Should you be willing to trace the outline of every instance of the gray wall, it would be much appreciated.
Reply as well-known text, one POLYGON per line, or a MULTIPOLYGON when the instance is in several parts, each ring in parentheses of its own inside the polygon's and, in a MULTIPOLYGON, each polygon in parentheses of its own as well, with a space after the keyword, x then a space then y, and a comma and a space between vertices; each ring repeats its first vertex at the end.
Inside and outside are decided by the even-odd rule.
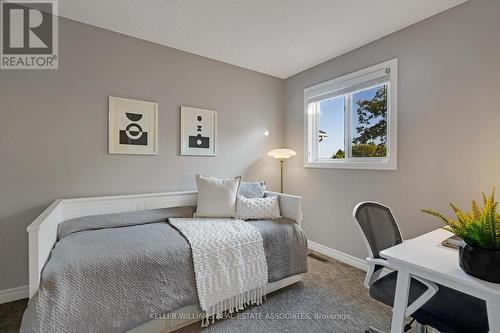
POLYGON ((55 199, 66 197, 195 189, 194 173, 203 173, 224 176, 244 174, 247 179, 265 179, 273 189, 278 188, 279 163, 265 155, 268 150, 281 146, 284 103, 284 81, 279 79, 119 34, 64 19, 60 20, 60 53, 59 70, 0 71, 0 290, 28 284, 28 239, 25 227, 55 199), (159 103, 159 156, 107 155, 108 135, 108 95, 155 101, 159 103), (201 107, 218 110, 218 157, 179 157, 180 105, 201 107), (270 130, 270 136, 264 136, 265 130, 270 130))
POLYGON ((361 258, 367 255, 358 231, 352 222, 351 213, 353 207, 358 201, 375 200, 392 206, 405 237, 414 237, 440 225, 437 221, 419 212, 421 208, 435 208, 448 211, 447 201, 469 206, 470 199, 478 199, 481 191, 489 191, 493 185, 500 185, 500 25, 500 0, 472 0, 464 4, 346 54, 298 74, 286 80, 285 144, 299 152, 298 156, 287 163, 286 186, 289 192, 304 196, 304 228, 310 240, 361 258), (382 62, 395 57, 399 58, 398 171, 376 171, 325 169, 304 169, 303 164, 303 88, 382 62))

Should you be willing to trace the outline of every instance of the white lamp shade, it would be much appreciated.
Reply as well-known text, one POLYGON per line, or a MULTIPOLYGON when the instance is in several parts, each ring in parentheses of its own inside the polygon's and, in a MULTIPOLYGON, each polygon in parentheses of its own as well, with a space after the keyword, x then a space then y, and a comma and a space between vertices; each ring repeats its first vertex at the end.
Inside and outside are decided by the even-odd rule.
POLYGON ((285 148, 281 149, 274 149, 268 152, 268 155, 273 157, 277 159, 287 159, 297 154, 294 150, 288 149, 283 149, 285 148))

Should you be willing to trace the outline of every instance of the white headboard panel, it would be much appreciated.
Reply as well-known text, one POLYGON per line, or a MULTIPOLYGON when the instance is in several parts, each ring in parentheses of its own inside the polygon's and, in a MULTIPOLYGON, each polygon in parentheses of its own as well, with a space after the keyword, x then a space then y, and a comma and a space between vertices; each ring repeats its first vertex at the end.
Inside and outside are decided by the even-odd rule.
POLYGON ((64 220, 72 219, 77 217, 95 215, 153 209, 181 206, 196 205, 197 191, 186 191, 184 192, 175 192, 133 195, 115 196, 74 199, 67 199, 63 200, 62 213, 64 220))
MULTIPOLYGON (((52 204, 32 223, 27 228, 29 235, 29 293, 30 299, 38 290, 42 270, 50 255, 52 249, 57 240, 57 228, 60 223, 73 218, 85 216, 163 208, 183 206, 195 206, 197 199, 197 191, 184 191, 182 192, 173 192, 97 197, 69 199, 59 199, 52 204)), ((267 192, 280 196, 281 215, 293 219, 301 225, 302 220, 301 197, 277 193, 267 192)))

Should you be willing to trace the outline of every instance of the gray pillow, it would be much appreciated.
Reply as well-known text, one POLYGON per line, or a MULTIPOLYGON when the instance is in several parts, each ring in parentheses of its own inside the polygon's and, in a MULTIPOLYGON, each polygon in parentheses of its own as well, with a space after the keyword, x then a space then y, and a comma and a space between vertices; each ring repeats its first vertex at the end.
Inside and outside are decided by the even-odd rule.
POLYGON ((240 188, 238 194, 244 197, 249 198, 263 198, 265 193, 265 182, 263 181, 258 181, 254 182, 241 182, 240 188))

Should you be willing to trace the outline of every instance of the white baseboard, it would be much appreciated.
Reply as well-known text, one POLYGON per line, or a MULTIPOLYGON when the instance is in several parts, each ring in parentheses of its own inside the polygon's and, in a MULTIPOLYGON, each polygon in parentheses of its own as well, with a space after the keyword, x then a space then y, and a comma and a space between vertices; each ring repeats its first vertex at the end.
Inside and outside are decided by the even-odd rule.
POLYGON ((308 245, 309 249, 330 257, 347 264, 362 270, 367 271, 368 267, 366 261, 345 253, 328 247, 324 245, 308 240, 308 245))
POLYGON ((28 290, 29 289, 28 285, 24 285, 26 286, 22 286, 8 289, 0 290, 0 304, 1 304, 21 299, 26 298, 28 298, 29 293, 28 290))

